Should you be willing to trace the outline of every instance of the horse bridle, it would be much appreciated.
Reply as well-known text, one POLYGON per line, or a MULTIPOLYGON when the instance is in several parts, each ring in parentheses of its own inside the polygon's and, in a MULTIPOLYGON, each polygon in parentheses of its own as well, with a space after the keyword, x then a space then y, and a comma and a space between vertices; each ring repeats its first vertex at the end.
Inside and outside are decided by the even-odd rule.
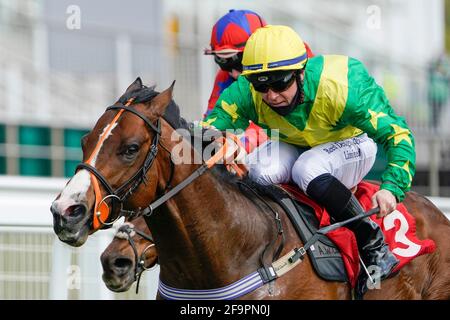
MULTIPOLYGON (((103 175, 94 167, 88 163, 82 162, 76 167, 76 171, 80 169, 85 169, 91 173, 101 183, 108 193, 98 204, 106 203, 106 199, 112 199, 112 211, 114 211, 114 201, 118 201, 121 205, 119 213, 114 221, 107 221, 110 216, 108 212, 108 218, 103 222, 100 217, 100 212, 95 212, 94 214, 102 226, 101 228, 109 228, 121 217, 121 213, 130 218, 140 215, 151 216, 155 209, 171 198, 212 167, 223 158, 226 149, 225 144, 221 149, 222 152, 217 153, 198 168, 189 176, 177 185, 172 188, 171 183, 174 173, 174 164, 171 157, 169 157, 171 166, 171 173, 162 196, 145 208, 139 208, 136 210, 125 210, 122 205, 130 195, 138 188, 141 183, 147 184, 146 174, 156 158, 159 145, 170 154, 172 153, 160 142, 161 130, 161 120, 158 118, 156 126, 152 123, 142 114, 128 106, 132 103, 134 99, 130 98, 125 105, 121 103, 109 107, 105 110, 124 110, 133 113, 144 121, 150 129, 152 129, 155 133, 153 140, 141 168, 128 180, 115 190, 111 186, 103 175), (130 186, 128 190, 125 189, 130 186)), ((231 164, 237 172, 242 172, 239 166, 235 164, 231 164)), ((235 141, 238 138, 234 136, 235 141)))
MULTIPOLYGON (((151 122, 143 115, 139 112, 127 106, 132 103, 133 99, 129 99, 126 106, 122 103, 113 105, 107 108, 106 111, 113 110, 125 110, 141 118, 144 122, 155 134, 153 138, 152 143, 148 151, 145 159, 142 165, 135 174, 115 190, 113 188, 106 179, 96 168, 89 164, 84 162, 77 165, 76 170, 85 169, 94 175, 102 185, 108 193, 100 202, 104 202, 108 199, 112 200, 112 211, 114 211, 114 203, 115 201, 119 202, 121 206, 120 211, 117 217, 114 221, 102 221, 99 214, 97 218, 102 225, 102 229, 109 228, 121 217, 121 213, 123 213, 129 217, 135 215, 136 211, 128 211, 123 208, 123 204, 130 195, 139 187, 141 183, 147 184, 147 173, 156 158, 160 142, 161 130, 161 120, 158 118, 156 125, 151 122)), ((171 177, 169 181, 167 188, 170 184, 171 177)), ((173 171, 170 176, 173 177, 173 171)))
POLYGON ((137 229, 136 229, 134 225, 128 222, 119 227, 117 233, 121 232, 126 234, 128 242, 132 249, 134 254, 135 260, 134 280, 137 281, 136 288, 136 294, 138 294, 139 286, 141 277, 143 272, 147 270, 151 269, 151 267, 145 267, 145 255, 149 249, 155 246, 153 237, 145 233, 137 229), (135 233, 137 234, 146 240, 151 242, 143 251, 139 256, 137 249, 135 242, 133 238, 135 233))
MULTIPOLYGON (((198 168, 189 176, 173 188, 170 187, 174 169, 174 164, 170 156, 171 166, 171 172, 169 180, 164 191, 164 195, 152 203, 144 209, 138 208, 138 211, 132 210, 133 211, 124 210, 123 204, 126 200, 139 186, 142 182, 146 184, 147 180, 146 175, 156 158, 159 143, 170 155, 170 151, 160 143, 161 129, 161 121, 158 117, 156 126, 152 123, 143 115, 137 111, 128 107, 132 103, 134 99, 132 98, 127 101, 126 105, 122 104, 110 106, 105 110, 124 110, 132 113, 142 119, 155 134, 142 166, 135 174, 118 188, 115 191, 103 175, 94 167, 87 163, 80 163, 75 170, 85 169, 91 173, 98 179, 109 194, 102 199, 101 202, 106 201, 106 199, 111 198, 114 205, 114 200, 119 201, 121 205, 120 211, 115 220, 110 222, 101 220, 99 214, 97 217, 101 224, 106 228, 110 227, 120 218, 122 213, 130 218, 138 215, 149 216, 153 214, 155 209, 164 203, 217 163, 223 156, 226 152, 225 143, 221 149, 222 153, 218 152, 198 168), (131 186, 128 190, 124 191, 127 186, 131 186), (168 188, 172 189, 166 192, 168 188)), ((139 273, 138 267, 141 266, 141 260, 136 263, 135 276, 138 280, 136 290, 138 290, 140 277, 143 271, 139 273)), ((134 242, 129 240, 135 254, 136 262, 138 255, 134 242)), ((284 236, 283 240, 275 255, 278 256, 282 249, 284 241, 284 236)), ((279 223, 281 221, 277 221, 278 229, 278 235, 282 235, 283 233, 279 223)), ((264 252, 260 259, 264 267, 263 259, 264 252)), ((139 234, 149 238, 144 233, 139 232, 139 234)), ((143 253, 144 255, 148 248, 146 248, 143 253)), ((238 170, 237 166, 233 167, 238 170)), ((234 135, 233 139, 237 139, 234 135)))

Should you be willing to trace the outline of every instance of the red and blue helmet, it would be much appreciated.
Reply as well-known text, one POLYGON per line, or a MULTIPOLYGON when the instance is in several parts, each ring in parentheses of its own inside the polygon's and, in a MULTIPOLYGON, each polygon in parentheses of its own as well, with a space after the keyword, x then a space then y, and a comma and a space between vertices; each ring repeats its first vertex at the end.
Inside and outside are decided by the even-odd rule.
POLYGON ((266 22, 255 12, 248 10, 236 10, 232 9, 217 21, 212 30, 210 45, 211 45, 211 49, 205 50, 205 54, 243 52, 246 43, 251 34, 257 29, 266 25, 266 22))

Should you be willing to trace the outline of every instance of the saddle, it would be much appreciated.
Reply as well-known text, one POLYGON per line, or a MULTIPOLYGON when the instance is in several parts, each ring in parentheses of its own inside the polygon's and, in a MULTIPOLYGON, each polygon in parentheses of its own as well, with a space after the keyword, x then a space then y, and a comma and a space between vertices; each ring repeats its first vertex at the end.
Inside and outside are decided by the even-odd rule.
MULTIPOLYGON (((268 197, 280 205, 287 214, 298 235, 304 244, 307 242, 319 228, 319 221, 317 218, 313 207, 305 203, 300 201, 295 197, 284 187, 280 185, 262 186, 250 180, 244 182, 262 195, 268 197)), ((343 282, 350 282, 347 274, 345 265, 338 247, 325 235, 320 235, 318 239, 307 252, 313 266, 319 277, 325 280, 343 282)))
MULTIPOLYGON (((355 289, 354 293, 356 299, 361 299, 364 294, 356 284, 359 280, 363 281, 365 277, 365 271, 360 266, 358 248, 353 232, 343 226, 325 234, 316 234, 319 236, 307 252, 314 269, 320 278, 330 281, 347 282, 355 289)), ((284 209, 301 240, 305 243, 311 238, 318 229, 330 224, 330 218, 326 210, 304 194, 296 185, 280 185, 262 186, 248 179, 247 184, 260 194, 270 198, 284 209)), ((391 275, 395 275, 401 268, 420 255, 434 252, 436 245, 432 239, 418 239, 416 233, 416 224, 414 218, 403 204, 399 203, 396 210, 387 217, 383 218, 371 217, 371 219, 380 226, 390 250, 396 255, 400 262, 391 275)), ((362 181, 358 186, 355 195, 365 210, 370 210, 372 203, 371 197, 380 187, 369 182, 362 181)))

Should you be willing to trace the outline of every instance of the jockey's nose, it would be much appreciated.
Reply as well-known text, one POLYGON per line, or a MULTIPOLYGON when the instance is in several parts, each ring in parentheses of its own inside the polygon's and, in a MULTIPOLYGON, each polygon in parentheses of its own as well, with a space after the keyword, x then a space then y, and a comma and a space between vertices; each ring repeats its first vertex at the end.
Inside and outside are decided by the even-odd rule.
POLYGON ((268 99, 270 99, 270 101, 275 101, 278 97, 280 94, 276 92, 271 89, 270 88, 266 94, 268 99))

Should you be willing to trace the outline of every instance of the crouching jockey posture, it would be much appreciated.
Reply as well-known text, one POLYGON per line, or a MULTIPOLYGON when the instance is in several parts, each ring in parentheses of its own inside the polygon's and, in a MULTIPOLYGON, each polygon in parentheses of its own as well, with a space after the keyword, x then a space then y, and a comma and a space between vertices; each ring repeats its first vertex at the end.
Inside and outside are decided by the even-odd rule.
MULTIPOLYGON (((262 184, 278 184, 293 181, 310 197, 324 207, 335 221, 342 221, 363 213, 363 209, 350 190, 358 184, 370 170, 376 160, 377 143, 383 146, 388 156, 389 162, 383 174, 381 188, 373 197, 373 205, 380 208, 379 218, 395 210, 396 204, 404 199, 405 193, 410 188, 415 169, 415 153, 413 137, 404 119, 395 114, 383 90, 368 73, 363 64, 357 60, 346 56, 326 55, 308 59, 304 43, 290 27, 270 25, 256 30, 249 39, 244 50, 242 76, 222 93, 213 110, 203 123, 221 130, 246 128, 250 120, 268 131, 272 137, 248 155, 246 160, 251 178, 262 184), (277 129, 280 138, 276 141, 272 136, 277 129)), ((382 280, 399 264, 397 258, 390 252, 379 226, 367 217, 348 226, 355 234, 362 259, 367 266, 375 265, 379 267, 382 280)))

